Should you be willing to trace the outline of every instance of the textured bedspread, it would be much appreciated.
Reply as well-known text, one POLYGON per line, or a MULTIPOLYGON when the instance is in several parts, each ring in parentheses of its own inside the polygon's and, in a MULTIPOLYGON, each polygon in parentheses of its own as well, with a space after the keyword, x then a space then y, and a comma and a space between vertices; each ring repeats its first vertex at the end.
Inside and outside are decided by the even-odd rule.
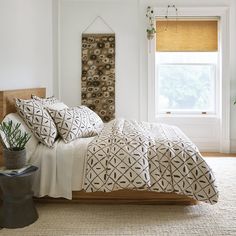
POLYGON ((215 183, 215 178, 210 168, 201 156, 197 148, 177 127, 160 124, 156 124, 126 120, 122 119, 117 119, 108 123, 100 134, 89 144, 87 154, 87 163, 84 181, 84 187, 85 191, 90 192, 100 191, 107 192, 123 189, 146 190, 161 192, 169 192, 187 195, 197 200, 213 204, 217 202, 218 198, 218 192, 215 183))

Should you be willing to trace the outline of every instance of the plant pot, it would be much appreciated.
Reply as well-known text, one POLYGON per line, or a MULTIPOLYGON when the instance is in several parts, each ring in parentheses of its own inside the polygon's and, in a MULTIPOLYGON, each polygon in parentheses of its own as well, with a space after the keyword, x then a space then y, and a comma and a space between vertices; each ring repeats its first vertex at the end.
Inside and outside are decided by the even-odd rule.
POLYGON ((147 38, 148 40, 152 40, 154 37, 154 33, 147 33, 147 38))
POLYGON ((26 149, 21 150, 17 151, 7 150, 8 149, 3 149, 3 155, 5 166, 8 169, 18 169, 24 167, 26 163, 26 149))

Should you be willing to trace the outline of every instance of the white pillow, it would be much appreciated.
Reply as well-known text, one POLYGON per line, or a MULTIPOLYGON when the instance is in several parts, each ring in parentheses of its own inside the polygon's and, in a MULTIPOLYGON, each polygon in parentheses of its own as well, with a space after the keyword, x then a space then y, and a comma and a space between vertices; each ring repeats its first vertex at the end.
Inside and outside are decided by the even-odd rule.
POLYGON ((51 109, 56 110, 62 110, 70 107, 67 106, 67 105, 62 102, 57 102, 59 103, 56 103, 49 105, 43 107, 51 109))
POLYGON ((8 122, 8 121, 12 120, 13 124, 19 123, 21 124, 20 129, 23 132, 25 132, 31 135, 31 137, 27 143, 25 147, 26 149, 26 157, 27 161, 29 160, 36 149, 37 146, 39 142, 29 128, 28 128, 26 124, 22 119, 17 113, 9 113, 3 120, 4 122, 8 122))
POLYGON ((68 108, 68 106, 62 102, 61 102, 53 96, 51 97, 45 98, 41 98, 35 95, 31 95, 31 98, 39 102, 43 105, 44 108, 48 108, 56 110, 61 110, 67 108, 68 108))
POLYGON ((54 96, 49 97, 45 98, 42 98, 32 94, 31 97, 33 99, 39 102, 44 106, 45 105, 49 105, 59 102, 54 96))
POLYGON ((40 103, 32 99, 29 100, 25 100, 16 98, 16 106, 18 114, 21 116, 29 128, 34 134, 37 139, 44 144, 49 147, 53 147, 56 138, 58 134, 57 129, 51 117, 47 111, 40 103))
POLYGON ((53 119, 57 127, 59 133, 63 140, 67 143, 68 143, 78 138, 87 137, 91 137, 97 135, 102 129, 104 124, 103 123, 100 117, 94 112, 88 108, 84 106, 79 106, 81 107, 77 107, 60 110, 56 110, 48 109, 49 113, 53 119))

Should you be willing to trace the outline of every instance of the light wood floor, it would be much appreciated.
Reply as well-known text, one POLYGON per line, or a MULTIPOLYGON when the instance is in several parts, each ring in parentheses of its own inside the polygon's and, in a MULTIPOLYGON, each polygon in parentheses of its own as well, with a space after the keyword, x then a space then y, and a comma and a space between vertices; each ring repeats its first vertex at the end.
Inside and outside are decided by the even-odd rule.
POLYGON ((236 153, 225 153, 211 152, 201 152, 201 154, 205 157, 217 157, 221 158, 225 157, 223 158, 227 157, 225 158, 230 157, 236 157, 236 153))

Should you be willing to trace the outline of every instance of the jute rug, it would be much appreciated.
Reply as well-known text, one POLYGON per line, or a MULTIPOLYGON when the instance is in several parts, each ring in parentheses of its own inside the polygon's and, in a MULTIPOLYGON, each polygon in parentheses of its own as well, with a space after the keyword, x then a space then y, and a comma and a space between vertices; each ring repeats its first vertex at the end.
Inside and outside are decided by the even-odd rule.
POLYGON ((213 206, 205 204, 201 204, 196 206, 172 206, 144 205, 140 206, 132 205, 95 205, 63 204, 55 203, 50 204, 42 203, 37 205, 39 215, 39 219, 33 224, 25 228, 12 230, 8 229, 4 229, 0 230, 0 236, 66 236, 89 235, 143 235, 150 236, 155 235, 162 236, 169 235, 180 236, 202 235, 200 236, 236 235, 236 158, 208 158, 207 160, 214 171, 217 178, 220 192, 220 202, 213 206))

